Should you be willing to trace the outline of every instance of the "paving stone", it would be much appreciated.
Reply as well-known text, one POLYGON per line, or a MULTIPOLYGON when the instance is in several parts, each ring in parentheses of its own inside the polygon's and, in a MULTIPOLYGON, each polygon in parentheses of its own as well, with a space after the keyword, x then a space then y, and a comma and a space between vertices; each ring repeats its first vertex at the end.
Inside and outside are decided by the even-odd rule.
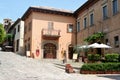
MULTIPOLYGON (((1 50, 0 55, 0 63, 1 61, 0 68, 0 80, 118 80, 120 79, 120 75, 86 75, 75 73, 69 74, 65 72, 64 67, 63 69, 59 68, 59 66, 60 64, 63 68, 65 64, 62 64, 62 62, 57 60, 37 60, 30 58, 24 57, 26 56, 21 56, 11 52, 2 52, 1 50), (57 64, 59 65, 54 65, 57 64), (114 77, 111 77, 112 76, 114 77)), ((72 65, 73 67, 73 64, 72 65)))

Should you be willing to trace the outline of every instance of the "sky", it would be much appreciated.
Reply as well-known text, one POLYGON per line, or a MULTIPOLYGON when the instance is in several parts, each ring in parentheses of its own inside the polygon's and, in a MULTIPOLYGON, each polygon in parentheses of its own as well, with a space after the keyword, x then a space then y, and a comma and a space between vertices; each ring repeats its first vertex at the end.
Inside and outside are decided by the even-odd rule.
POLYGON ((88 0, 1 0, 0 3, 0 23, 3 23, 3 19, 8 18, 12 19, 13 21, 17 20, 17 19, 22 17, 26 10, 31 6, 44 6, 56 8, 61 9, 70 10, 75 11, 77 9, 87 1, 88 0))

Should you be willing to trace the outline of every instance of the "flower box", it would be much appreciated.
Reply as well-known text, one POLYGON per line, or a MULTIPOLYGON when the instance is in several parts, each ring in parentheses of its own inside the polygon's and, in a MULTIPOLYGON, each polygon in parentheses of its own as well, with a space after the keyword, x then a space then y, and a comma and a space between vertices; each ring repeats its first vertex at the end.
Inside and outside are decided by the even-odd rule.
POLYGON ((81 70, 80 73, 83 74, 120 74, 120 71, 87 71, 81 70))

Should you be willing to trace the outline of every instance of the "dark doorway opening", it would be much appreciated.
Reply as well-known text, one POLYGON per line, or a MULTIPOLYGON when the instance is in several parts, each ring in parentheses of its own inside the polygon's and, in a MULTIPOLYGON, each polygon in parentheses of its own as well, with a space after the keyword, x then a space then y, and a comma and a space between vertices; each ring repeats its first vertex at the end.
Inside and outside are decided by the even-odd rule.
POLYGON ((73 47, 74 46, 70 45, 68 47, 68 58, 71 59, 73 58, 73 47))
POLYGON ((97 54, 101 55, 101 48, 97 48, 97 54))
POLYGON ((48 43, 44 45, 44 56, 42 57, 47 58, 56 59, 56 46, 55 45, 51 43, 48 43))

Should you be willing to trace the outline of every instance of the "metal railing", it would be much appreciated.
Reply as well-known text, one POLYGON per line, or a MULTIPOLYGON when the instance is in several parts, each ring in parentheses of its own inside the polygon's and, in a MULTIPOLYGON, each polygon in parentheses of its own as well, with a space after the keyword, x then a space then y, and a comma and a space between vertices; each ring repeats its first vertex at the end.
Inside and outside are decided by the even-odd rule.
POLYGON ((42 29, 42 35, 45 36, 60 36, 60 30, 48 29, 42 29))

